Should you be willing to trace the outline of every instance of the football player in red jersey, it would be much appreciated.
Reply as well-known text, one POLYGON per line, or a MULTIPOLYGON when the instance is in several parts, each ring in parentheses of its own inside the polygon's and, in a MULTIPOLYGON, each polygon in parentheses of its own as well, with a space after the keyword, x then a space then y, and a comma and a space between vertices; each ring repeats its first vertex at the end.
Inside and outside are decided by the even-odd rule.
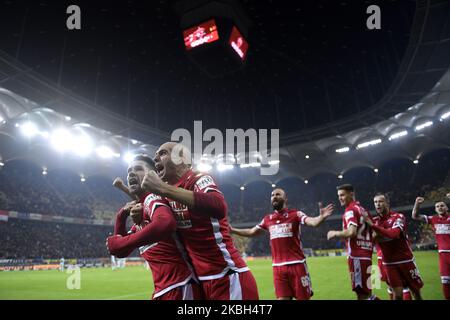
POLYGON ((154 158, 156 170, 146 174, 142 184, 143 189, 166 198, 170 205, 177 221, 178 233, 188 253, 197 276, 201 283, 205 299, 214 300, 258 300, 258 294, 256 282, 251 272, 235 247, 230 234, 227 216, 227 205, 223 195, 212 177, 208 174, 192 171, 190 153, 184 145, 168 141, 159 147, 154 158))
POLYGON ((201 289, 197 283, 192 268, 184 255, 175 233, 176 229, 176 222, 167 201, 156 195, 144 192, 141 188, 141 183, 146 172, 155 168, 152 159, 147 156, 142 155, 135 158, 128 167, 128 184, 131 195, 137 195, 140 200, 128 203, 119 211, 116 217, 114 236, 108 237, 106 244, 110 253, 120 257, 127 257, 134 249, 139 248, 140 254, 147 262, 152 272, 155 289, 153 295, 154 300, 196 300, 202 298, 201 289), (126 229, 126 221, 130 213, 135 223, 129 233, 126 229))
POLYGON ((230 226, 232 234, 248 237, 252 237, 260 235, 269 230, 272 255, 274 282, 275 292, 278 300, 290 300, 294 298, 298 300, 309 300, 313 293, 311 285, 311 281, 302 247, 301 234, 301 225, 305 225, 313 227, 317 227, 328 217, 332 214, 334 208, 332 204, 322 209, 321 203, 318 217, 310 217, 301 211, 287 207, 287 196, 283 189, 277 188, 272 191, 271 196, 271 201, 274 211, 270 214, 266 215, 259 224, 250 229, 238 229, 230 226))
POLYGON ((415 259, 412 252, 407 234, 407 227, 406 220, 404 215, 390 210, 389 199, 385 194, 377 194, 374 198, 375 207, 379 214, 377 219, 372 219, 367 212, 363 212, 364 220, 374 230, 374 238, 381 249, 383 257, 383 262, 389 284, 392 289, 395 300, 403 300, 403 288, 408 287, 416 300, 422 300, 420 289, 424 286, 418 269, 415 263, 415 259))
POLYGON ((437 214, 432 216, 428 216, 419 214, 420 205, 424 202, 424 198, 417 196, 412 213, 412 219, 424 222, 432 226, 433 231, 434 231, 438 249, 440 266, 441 281, 445 299, 450 300, 450 218, 447 205, 442 201, 435 203, 435 211, 437 214))
POLYGON ((374 295, 372 295, 371 282, 372 259, 373 247, 372 234, 369 226, 364 221, 362 213, 367 211, 355 199, 353 186, 349 184, 345 184, 337 187, 338 198, 341 206, 345 207, 345 211, 343 215, 343 231, 330 230, 327 235, 328 240, 335 238, 342 238, 346 239, 348 255, 348 263, 353 290, 356 294, 358 300, 372 300, 379 299, 374 295))

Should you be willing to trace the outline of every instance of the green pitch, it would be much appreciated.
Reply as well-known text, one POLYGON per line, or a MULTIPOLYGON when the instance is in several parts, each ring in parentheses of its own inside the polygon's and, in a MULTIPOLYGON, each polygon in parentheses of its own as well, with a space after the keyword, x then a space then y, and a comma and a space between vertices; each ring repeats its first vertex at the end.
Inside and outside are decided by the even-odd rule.
MULTIPOLYGON (((150 299, 153 289, 151 273, 143 267, 136 266, 114 271, 108 268, 81 269, 80 282, 80 289, 67 289, 67 282, 71 274, 54 270, 46 271, 24 271, 0 272, 0 299, 110 299, 114 300, 129 299, 150 299)), ((307 259, 308 266, 311 276, 314 293, 313 299, 352 299, 356 298, 351 290, 345 257, 316 257, 307 259)), ((438 268, 438 252, 415 252, 418 267, 425 284, 422 291, 424 299, 443 299, 438 268)), ((275 299, 272 278, 271 260, 255 260, 248 263, 257 281, 259 292, 261 299, 275 299)), ((383 299, 388 299, 385 283, 381 283, 381 289, 375 289, 374 293, 383 299)))

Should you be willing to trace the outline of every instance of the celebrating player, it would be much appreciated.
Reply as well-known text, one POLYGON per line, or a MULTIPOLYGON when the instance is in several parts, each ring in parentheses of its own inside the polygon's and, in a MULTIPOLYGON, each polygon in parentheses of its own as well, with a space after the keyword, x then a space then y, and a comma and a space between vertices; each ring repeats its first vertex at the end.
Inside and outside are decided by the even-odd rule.
POLYGON ((371 230, 365 222, 362 213, 366 211, 355 198, 353 185, 345 184, 337 187, 338 198, 341 205, 346 207, 343 216, 343 231, 329 231, 327 235, 328 240, 335 238, 342 238, 346 239, 348 255, 348 263, 352 284, 352 289, 356 294, 358 300, 371 300, 378 299, 372 294, 371 283, 371 273, 373 245, 371 230))
POLYGON ((210 175, 196 172, 191 169, 191 162, 189 150, 180 144, 169 142, 160 146, 156 153, 155 160, 156 172, 152 171, 146 174, 142 184, 143 189, 161 196, 167 198, 176 217, 179 233, 199 279, 206 299, 213 300, 258 300, 258 293, 255 279, 233 243, 229 231, 227 216, 227 205, 222 193, 210 175))
POLYGON ((313 294, 311 282, 306 263, 306 259, 302 249, 301 234, 301 224, 313 227, 317 227, 328 217, 333 213, 333 205, 331 204, 324 208, 320 205, 319 216, 315 217, 310 217, 301 211, 287 208, 287 196, 283 189, 277 188, 272 191, 271 196, 271 201, 274 211, 270 214, 266 215, 260 223, 251 229, 237 229, 230 226, 232 234, 248 237, 252 237, 260 235, 268 230, 270 234, 270 240, 272 255, 274 282, 275 292, 278 300, 289 300, 293 298, 300 300, 308 300, 313 294))
POLYGON ((181 250, 181 245, 177 244, 175 219, 167 201, 156 195, 144 192, 140 186, 145 174, 154 168, 153 160, 145 155, 135 157, 128 168, 128 184, 131 195, 138 195, 139 201, 130 202, 117 213, 114 236, 107 238, 107 246, 110 253, 120 257, 127 257, 134 249, 139 248, 140 254, 148 263, 152 272, 155 289, 152 299, 163 300, 186 300, 199 299, 201 295, 201 290, 195 282, 195 276, 181 250), (132 228, 131 233, 127 235, 126 226, 126 220, 131 213, 135 224, 132 228))
POLYGON ((428 216, 419 214, 420 205, 424 202, 424 198, 417 196, 412 213, 412 218, 415 220, 422 221, 432 226, 435 236, 438 248, 439 256, 441 280, 443 290, 445 299, 450 300, 450 219, 447 205, 442 201, 435 203, 435 211, 437 214, 433 216, 428 216))
POLYGON ((416 300, 421 300, 420 289, 424 286, 412 252, 407 234, 407 228, 405 216, 403 214, 391 211, 389 198, 383 194, 377 194, 374 198, 374 204, 378 217, 371 218, 366 212, 362 213, 365 221, 373 230, 375 234, 374 238, 382 252, 382 262, 387 278, 387 282, 392 289, 394 300, 403 300, 404 292, 404 288, 408 288, 416 300))

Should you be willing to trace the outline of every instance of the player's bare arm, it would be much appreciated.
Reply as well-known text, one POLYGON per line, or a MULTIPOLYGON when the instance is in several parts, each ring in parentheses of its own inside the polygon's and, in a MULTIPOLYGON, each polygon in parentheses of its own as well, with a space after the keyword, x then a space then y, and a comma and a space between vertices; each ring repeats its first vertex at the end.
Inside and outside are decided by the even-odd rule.
POLYGON ((319 215, 316 217, 308 217, 305 221, 305 225, 313 227, 317 227, 330 216, 332 215, 334 209, 334 205, 332 204, 327 205, 325 208, 322 205, 322 203, 319 203, 319 215))
POLYGON ((421 204, 424 202, 424 198, 422 197, 417 197, 412 211, 412 219, 419 221, 426 222, 426 216, 420 214, 419 212, 421 204))
POLYGON ((342 238, 346 239, 355 237, 357 234, 357 227, 353 225, 351 225, 346 229, 341 231, 337 231, 333 230, 329 231, 327 235, 327 239, 330 240, 334 238, 342 238))
POLYGON ((264 233, 264 230, 256 226, 252 228, 241 229, 235 228, 233 228, 230 224, 230 232, 237 235, 247 237, 253 237, 258 236, 264 233))

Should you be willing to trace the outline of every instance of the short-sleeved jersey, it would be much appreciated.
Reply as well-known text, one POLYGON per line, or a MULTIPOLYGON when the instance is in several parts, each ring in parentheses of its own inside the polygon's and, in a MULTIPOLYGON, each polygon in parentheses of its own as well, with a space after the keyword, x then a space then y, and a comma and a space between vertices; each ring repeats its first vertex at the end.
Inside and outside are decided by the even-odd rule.
POLYGON ((385 229, 393 229, 397 228, 401 230, 400 238, 394 239, 387 238, 380 236, 377 238, 377 242, 382 251, 383 259, 383 264, 387 265, 405 263, 410 262, 414 259, 407 233, 407 225, 405 216, 402 213, 390 212, 385 215, 380 215, 378 219, 374 221, 375 224, 385 229))
POLYGON ((275 210, 272 214, 267 214, 256 227, 262 229, 269 231, 273 266, 279 266, 300 263, 305 263, 305 256, 302 248, 301 233, 301 225, 304 224, 308 216, 304 213, 295 209, 290 209, 286 208, 279 211, 275 210))
POLYGON ((352 258, 357 258, 362 259, 371 260, 372 255, 373 251, 373 244, 371 228, 364 222, 364 218, 361 213, 366 210, 356 201, 352 201, 346 208, 343 217, 343 229, 346 230, 353 224, 357 229, 357 234, 355 237, 347 239, 347 246, 348 256, 352 258))
MULTIPOLYGON (((192 268, 189 263, 187 256, 175 233, 161 241, 143 246, 139 248, 140 255, 145 259, 151 268, 155 290, 153 297, 156 298, 177 287, 187 284, 191 279, 195 278, 192 268)), ((151 223, 157 207, 164 206, 170 208, 166 199, 151 193, 147 195, 143 201, 143 216, 144 220, 143 225, 151 223)), ((134 225, 131 232, 135 232, 143 227, 134 225)))
MULTIPOLYGON (((244 272, 249 270, 246 264, 235 247, 229 231, 229 226, 226 214, 225 218, 219 219, 212 217, 207 213, 202 212, 198 209, 188 207, 173 200, 167 199, 174 214, 177 221, 178 233, 183 244, 187 251, 199 280, 208 280, 221 278, 227 274, 231 270, 237 272, 244 272)), ((207 174, 195 172, 190 169, 174 186, 200 193, 217 192, 222 194, 212 177, 207 174)))
POLYGON ((438 252, 450 252, 450 216, 447 214, 441 216, 437 215, 431 216, 425 216, 428 224, 432 226, 435 236, 438 248, 438 252))

